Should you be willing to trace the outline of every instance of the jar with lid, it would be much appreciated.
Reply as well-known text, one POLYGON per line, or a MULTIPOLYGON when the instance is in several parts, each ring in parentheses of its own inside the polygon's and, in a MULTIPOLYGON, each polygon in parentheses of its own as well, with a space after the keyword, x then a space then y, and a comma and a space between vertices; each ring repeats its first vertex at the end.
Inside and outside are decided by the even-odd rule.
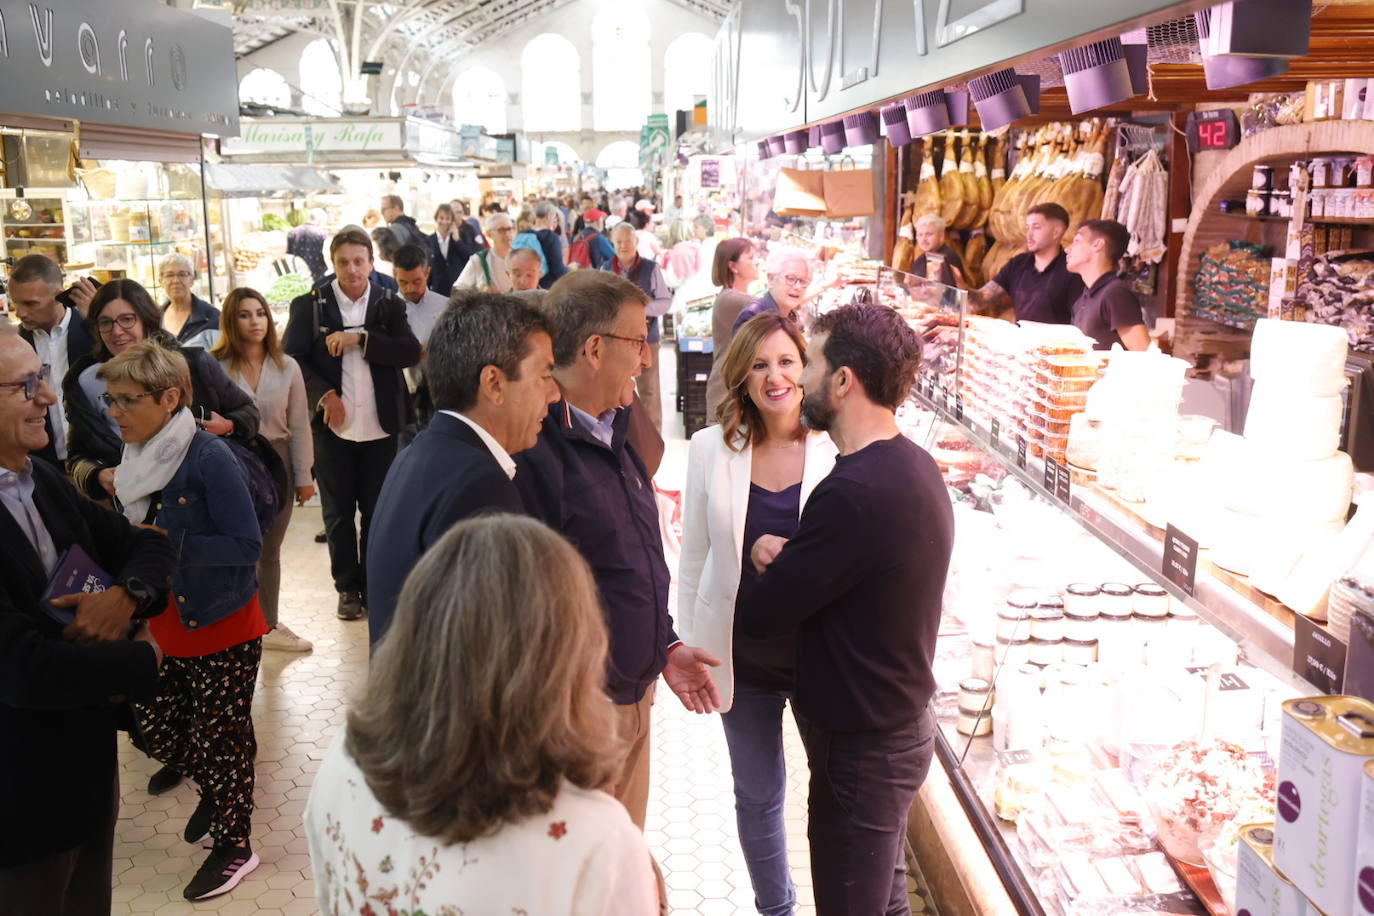
POLYGON ((1334 186, 1332 182, 1331 159, 1324 157, 1315 157, 1311 160, 1310 167, 1312 179, 1311 188, 1328 188, 1334 186))
POLYGON ((1134 638, 1140 647, 1146 663, 1155 664, 1164 662, 1167 655, 1167 647, 1157 656, 1155 652, 1156 647, 1163 647, 1167 642, 1167 613, 1163 615, 1136 613, 1133 617, 1135 634, 1134 638))
POLYGON ((1253 167, 1251 189, 1258 191, 1270 191, 1274 189, 1274 171, 1273 166, 1258 164, 1253 167))
POLYGON ((1046 735, 1050 741, 1078 745, 1088 739, 1090 723, 1085 712, 1087 705, 1083 687, 1083 670, 1075 667, 1058 670, 1056 679, 1047 686, 1044 696, 1046 735))
POLYGON ((1064 633, 1064 612, 1058 609, 1046 607, 1039 607, 1031 613, 1030 626, 1030 638, 1053 641, 1063 638, 1064 633))
POLYGON ((1134 585, 1133 592, 1132 611, 1162 618, 1167 617, 1170 609, 1170 600, 1167 592, 1163 587, 1153 582, 1147 582, 1134 585))
POLYGON ((1142 660, 1141 644, 1136 638, 1132 612, 1123 612, 1119 607, 1103 608, 1097 623, 1098 649, 1098 659, 1103 665, 1116 666, 1139 665, 1142 660))
POLYGON ((1065 589, 1064 599, 1066 612, 1072 611, 1089 612, 1096 616, 1100 591, 1097 585, 1085 583, 1071 583, 1065 589))
POLYGON ((1030 663, 1040 665, 1049 665, 1057 663, 1063 659, 1061 650, 1062 638, 1048 639, 1032 636, 1030 640, 1028 655, 1030 663))
POLYGON ((1064 637, 1081 641, 1096 638, 1097 625, 1099 615, 1096 609, 1070 609, 1065 612, 1064 628, 1064 637))
POLYGON ((1040 672, 1032 666, 1028 665, 1004 671, 995 694, 993 713, 994 747, 999 751, 1016 749, 1039 750, 1043 744, 1043 707, 1040 686, 1040 672))
POLYGON ((1019 591, 1013 593, 1006 598, 1004 606, 998 610, 998 621, 996 631, 997 637, 1007 639, 1024 638, 1028 636, 1028 620, 1031 612, 1038 606, 1039 600, 1035 594, 1025 591, 1019 591))
POLYGON ((1113 608, 1118 615, 1127 615, 1134 611, 1134 588, 1130 585, 1117 582, 1101 584, 1098 607, 1100 613, 1107 613, 1113 608))
POLYGON ((1271 215, 1282 218, 1291 218, 1293 214, 1293 197, 1290 191, 1284 190, 1273 191, 1270 202, 1271 215))
POLYGON ((990 640, 974 639, 972 643, 971 662, 971 673, 973 677, 989 681, 993 679, 996 666, 995 647, 995 642, 990 640))
POLYGON ((1269 200, 1269 192, 1257 190, 1248 190, 1246 196, 1245 213, 1250 216, 1268 216, 1269 200))
POLYGON ((1070 664, 1085 666, 1097 662, 1098 640, 1094 638, 1080 639, 1067 637, 1062 641, 1061 652, 1063 661, 1070 664))
POLYGON ((996 640, 996 655, 999 668, 1013 668, 1029 663, 1029 638, 1012 639, 997 635, 996 640))
POLYGON ((993 706, 994 692, 990 681, 982 678, 970 677, 960 681, 958 685, 958 702, 959 708, 973 711, 982 714, 989 713, 993 706))
POLYGON ((980 714, 977 710, 970 710, 960 707, 957 712, 956 729, 960 734, 970 737, 983 737, 992 731, 993 715, 991 711, 980 714))

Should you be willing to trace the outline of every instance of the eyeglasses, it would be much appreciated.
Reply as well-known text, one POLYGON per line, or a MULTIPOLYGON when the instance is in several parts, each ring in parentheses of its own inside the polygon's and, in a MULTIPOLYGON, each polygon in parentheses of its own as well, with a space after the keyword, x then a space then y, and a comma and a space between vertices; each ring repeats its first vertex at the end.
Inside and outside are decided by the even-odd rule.
POLYGON ((785 275, 781 278, 786 285, 790 287, 805 287, 810 280, 805 277, 798 277, 790 274, 785 275))
POLYGON ((192 278, 192 273, 187 271, 164 272, 161 276, 163 280, 173 279, 188 280, 192 278))
POLYGON ((601 336, 631 343, 635 345, 637 349, 641 350, 646 349, 648 344, 647 337, 640 337, 636 338, 623 336, 604 332, 601 336))
POLYGON ((141 399, 158 396, 168 389, 160 388, 136 395, 122 395, 112 396, 107 393, 100 395, 100 399, 107 407, 112 409, 117 407, 121 412, 127 413, 135 407, 141 399))
POLYGON ((17 388, 22 390, 26 401, 32 401, 36 395, 40 384, 46 384, 50 382, 51 370, 50 365, 42 365, 40 370, 18 381, 0 383, 0 388, 17 388))
POLYGON ((97 319, 96 324, 98 331, 103 334, 109 332, 116 324, 121 328, 127 330, 131 329, 140 322, 140 317, 135 313, 124 313, 116 318, 111 318, 101 317, 97 319))

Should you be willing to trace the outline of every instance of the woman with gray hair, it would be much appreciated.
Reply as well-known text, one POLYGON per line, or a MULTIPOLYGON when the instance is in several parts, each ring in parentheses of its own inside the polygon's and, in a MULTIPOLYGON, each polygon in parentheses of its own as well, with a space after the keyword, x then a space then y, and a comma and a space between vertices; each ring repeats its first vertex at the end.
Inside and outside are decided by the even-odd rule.
POLYGON ((173 252, 164 257, 159 265, 160 283, 168 298, 163 304, 163 329, 173 336, 180 345, 210 350, 219 338, 220 311, 193 293, 192 286, 195 276, 194 265, 185 255, 173 252))
POLYGON ((538 240, 545 262, 545 270, 539 282, 540 288, 547 290, 558 279, 568 272, 565 262, 561 226, 562 214, 558 206, 549 200, 539 203, 534 212, 535 222, 535 235, 538 240))
POLYGON ((923 252, 913 263, 911 272, 920 277, 938 282, 949 287, 965 288, 963 260, 946 241, 946 224, 941 217, 932 212, 920 217, 916 222, 916 245, 923 252))
POLYGON ((644 839, 621 804, 604 791, 614 775, 620 751, 613 708, 603 689, 609 643, 596 585, 587 563, 567 541, 536 520, 512 515, 491 515, 459 522, 422 556, 405 582, 391 626, 372 659, 367 682, 322 761, 306 806, 305 824, 320 911, 332 914, 376 899, 405 912, 447 913, 460 903, 466 913, 574 913, 649 916, 659 911, 652 862, 644 839))

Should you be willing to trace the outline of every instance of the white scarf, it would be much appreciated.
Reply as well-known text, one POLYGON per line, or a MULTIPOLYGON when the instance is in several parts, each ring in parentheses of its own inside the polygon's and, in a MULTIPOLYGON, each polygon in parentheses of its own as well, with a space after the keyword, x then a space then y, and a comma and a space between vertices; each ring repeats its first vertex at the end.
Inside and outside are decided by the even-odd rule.
POLYGON ((181 466, 198 429, 190 410, 180 407, 156 434, 142 444, 126 444, 121 461, 115 472, 115 488, 124 515, 133 524, 142 524, 146 518, 152 495, 165 487, 181 466))

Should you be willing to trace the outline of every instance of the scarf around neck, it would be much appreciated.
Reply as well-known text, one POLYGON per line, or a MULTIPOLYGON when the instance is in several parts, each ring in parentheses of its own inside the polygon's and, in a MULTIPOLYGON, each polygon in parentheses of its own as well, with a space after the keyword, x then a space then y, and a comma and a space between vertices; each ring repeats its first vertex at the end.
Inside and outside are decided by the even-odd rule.
POLYGON ((152 495, 163 489, 181 466, 198 429, 190 410, 183 407, 177 410, 153 437, 141 444, 126 444, 121 461, 115 472, 115 487, 122 512, 129 521, 140 525, 146 518, 152 495))

